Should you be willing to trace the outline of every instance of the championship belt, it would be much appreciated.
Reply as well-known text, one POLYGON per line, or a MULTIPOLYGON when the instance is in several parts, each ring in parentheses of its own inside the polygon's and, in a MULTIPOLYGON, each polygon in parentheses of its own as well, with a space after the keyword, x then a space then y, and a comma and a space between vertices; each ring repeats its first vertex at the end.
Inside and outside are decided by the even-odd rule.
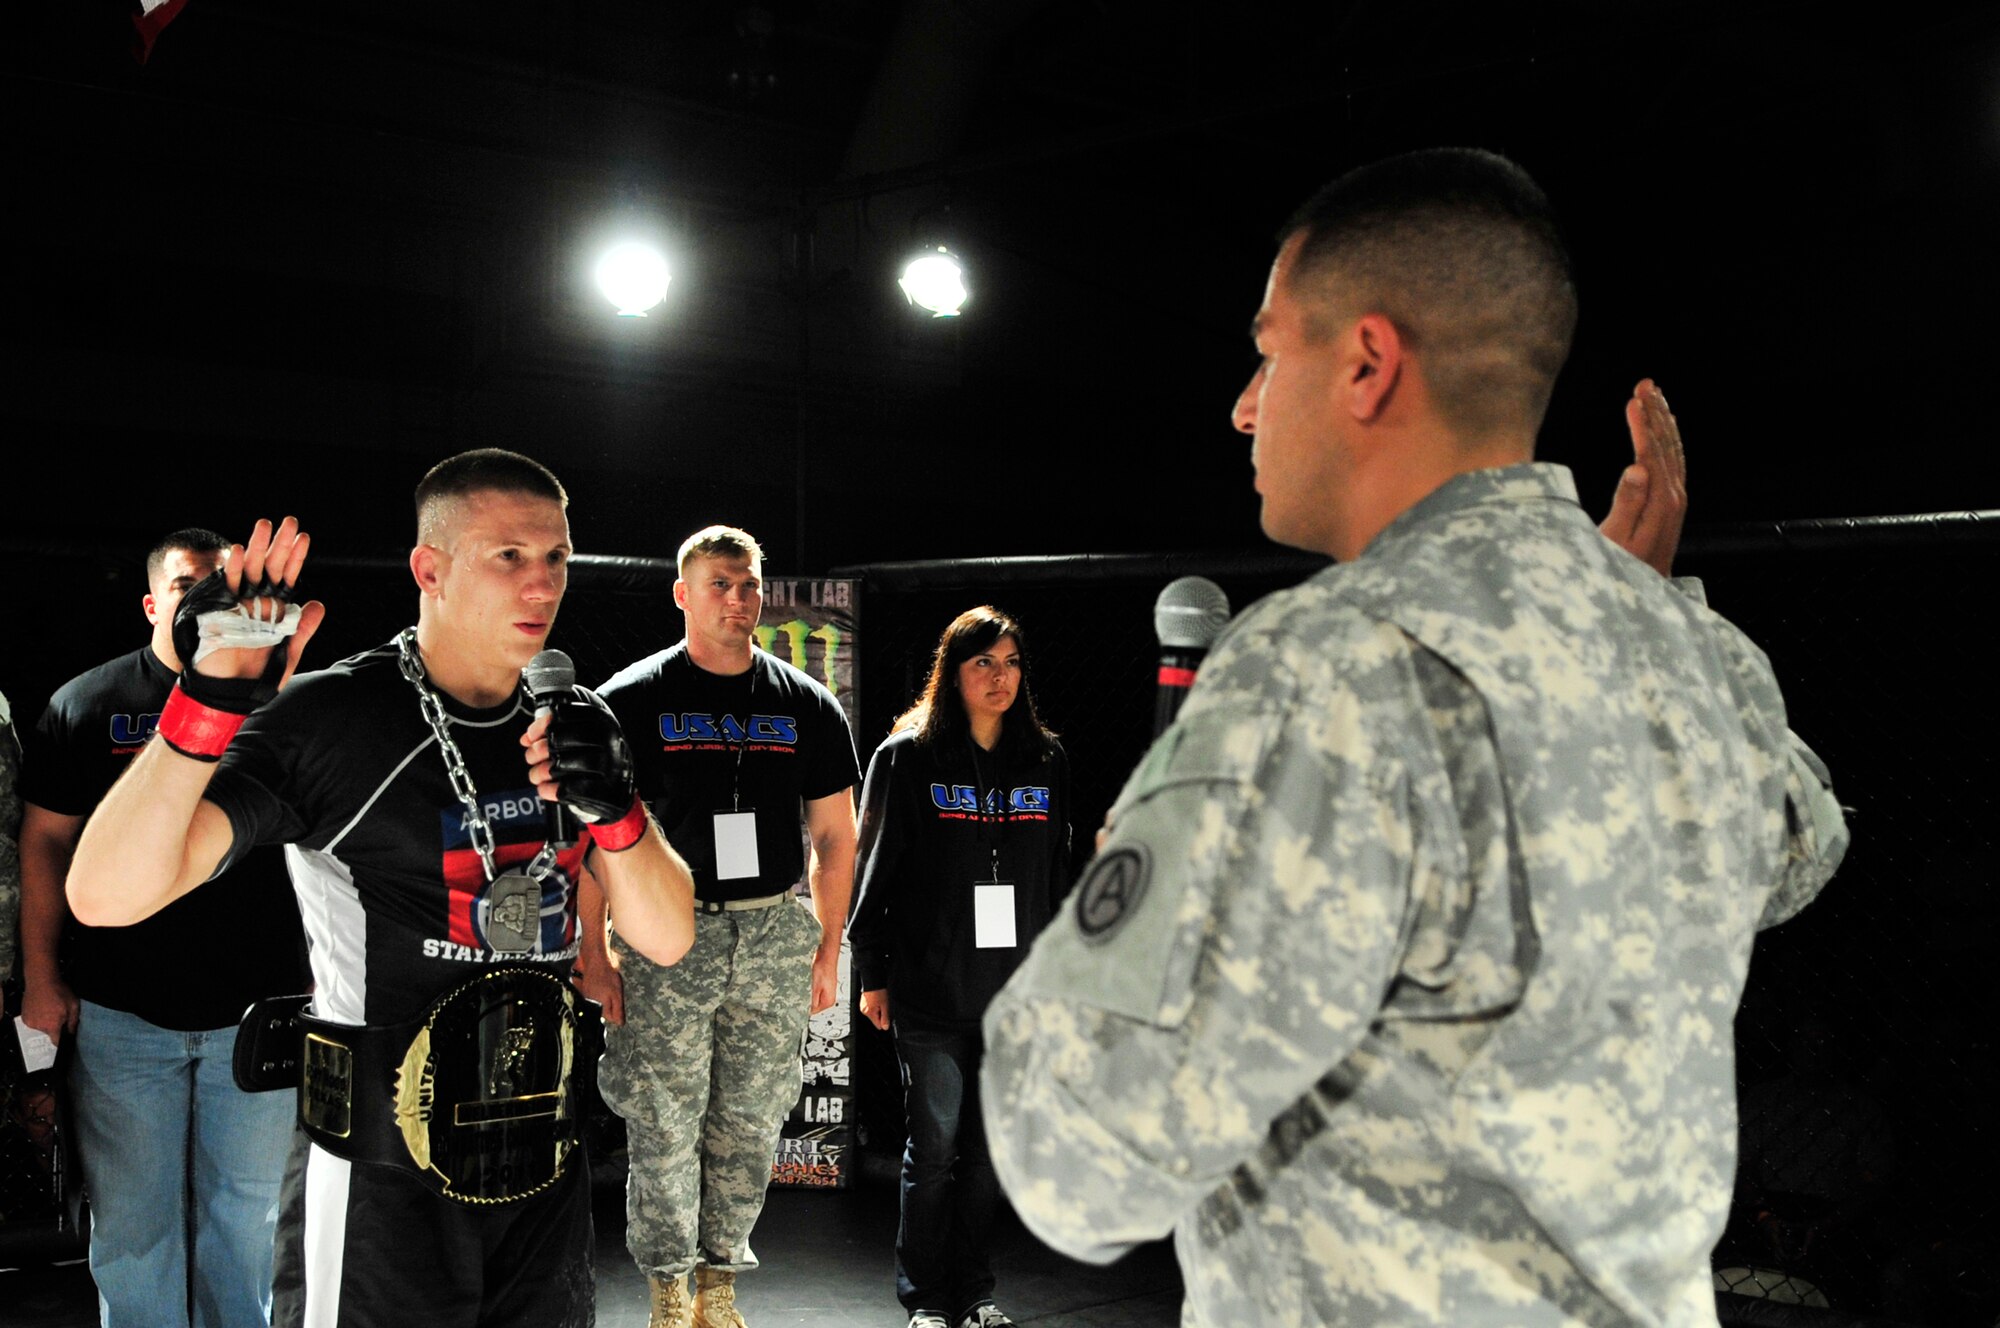
POLYGON ((416 1022, 387 1028, 339 1025, 305 1015, 299 1116, 308 1137, 329 1152, 349 1160, 393 1164, 413 1172, 444 1197, 466 1204, 500 1204, 531 1196, 556 1183, 579 1139, 579 1102, 574 1092, 576 1008, 571 986, 556 973, 527 966, 490 970, 444 995, 416 1022))

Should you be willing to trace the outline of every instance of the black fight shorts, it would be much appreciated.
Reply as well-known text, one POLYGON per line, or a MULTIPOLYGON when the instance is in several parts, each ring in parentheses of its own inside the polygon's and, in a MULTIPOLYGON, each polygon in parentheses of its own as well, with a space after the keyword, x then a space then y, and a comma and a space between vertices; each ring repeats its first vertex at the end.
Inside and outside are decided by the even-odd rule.
POLYGON ((410 1173, 389 1165, 348 1162, 312 1145, 300 1131, 287 1168, 278 1227, 273 1312, 273 1328, 377 1328, 381 1325, 420 1324, 432 1328, 589 1328, 594 1323, 593 1238, 588 1165, 581 1146, 571 1154, 565 1173, 552 1187, 531 1197, 502 1205, 467 1205, 438 1195, 410 1173))

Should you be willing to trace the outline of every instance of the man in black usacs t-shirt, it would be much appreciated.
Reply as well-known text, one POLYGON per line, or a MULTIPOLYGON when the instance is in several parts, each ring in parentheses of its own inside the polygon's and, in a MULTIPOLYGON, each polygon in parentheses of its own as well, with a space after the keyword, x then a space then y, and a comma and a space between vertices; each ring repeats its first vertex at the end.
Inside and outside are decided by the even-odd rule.
POLYGON ((280 849, 261 850, 152 917, 129 927, 87 927, 68 913, 63 890, 71 854, 87 818, 151 734, 180 669, 170 630, 180 595, 214 569, 228 543, 212 532, 188 528, 165 537, 149 554, 144 609, 154 628, 148 644, 81 674, 58 690, 26 738, 22 775, 24 1020, 53 1038, 74 1037, 70 1090, 93 1217, 89 1262, 109 1321, 149 1317, 162 1296, 203 1304, 219 1323, 268 1322, 276 1207, 296 1107, 291 1093, 242 1093, 230 1074, 235 1026, 246 1007, 257 999, 306 989, 301 927, 280 849))

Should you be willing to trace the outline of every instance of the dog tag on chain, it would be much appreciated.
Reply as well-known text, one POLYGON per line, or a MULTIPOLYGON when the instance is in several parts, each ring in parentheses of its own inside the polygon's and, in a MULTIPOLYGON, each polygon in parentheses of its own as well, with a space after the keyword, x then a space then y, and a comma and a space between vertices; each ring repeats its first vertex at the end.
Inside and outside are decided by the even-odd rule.
POLYGON ((522 871, 509 871, 496 878, 489 887, 486 932, 490 948, 500 954, 523 954, 534 950, 540 931, 541 883, 522 871))

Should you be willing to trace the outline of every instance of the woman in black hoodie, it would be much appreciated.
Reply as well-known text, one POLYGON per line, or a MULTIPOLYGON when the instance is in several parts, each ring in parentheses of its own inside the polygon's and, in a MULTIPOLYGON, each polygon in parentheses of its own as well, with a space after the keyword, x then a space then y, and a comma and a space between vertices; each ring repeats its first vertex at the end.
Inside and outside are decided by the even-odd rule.
POLYGON ((1001 1197, 987 1151, 978 1095, 982 1013, 1020 962, 1068 888, 1069 794, 1065 753, 1033 707, 1021 626, 999 609, 984 605, 959 615, 940 637, 924 692, 875 752, 865 778, 855 909, 848 929, 865 1018, 893 1034, 903 1077, 909 1134, 902 1166, 896 1288, 912 1328, 1001 1328, 1012 1323, 991 1301, 994 1280, 984 1246, 1001 1197))

